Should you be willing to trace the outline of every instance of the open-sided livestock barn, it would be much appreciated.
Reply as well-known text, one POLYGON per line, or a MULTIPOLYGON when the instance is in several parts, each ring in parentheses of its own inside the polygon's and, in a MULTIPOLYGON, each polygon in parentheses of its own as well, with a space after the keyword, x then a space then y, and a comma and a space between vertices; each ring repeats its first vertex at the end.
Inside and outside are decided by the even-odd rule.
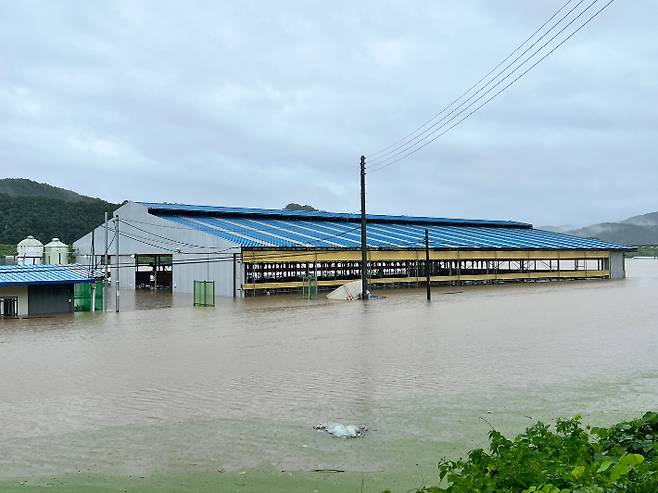
MULTIPOLYGON (((155 203, 128 202, 114 212, 119 218, 119 265, 121 269, 121 287, 128 288, 143 286, 165 288, 180 292, 192 292, 194 280, 215 280, 217 295, 231 296, 298 289, 302 287, 305 278, 313 278, 319 287, 329 288, 359 278, 361 266, 360 215, 354 214, 155 203)), ((627 246, 535 229, 527 222, 378 215, 367 215, 368 275, 372 286, 412 285, 424 282, 427 267, 433 283, 489 283, 562 279, 625 278, 624 255, 627 246), (425 261, 424 232, 429 232, 430 262, 425 261)), ((92 251, 92 232, 73 243, 79 263, 87 263, 92 251)), ((105 225, 101 225, 93 232, 95 256, 104 254, 105 225)), ((109 224, 110 262, 116 263, 115 225, 109 224)))

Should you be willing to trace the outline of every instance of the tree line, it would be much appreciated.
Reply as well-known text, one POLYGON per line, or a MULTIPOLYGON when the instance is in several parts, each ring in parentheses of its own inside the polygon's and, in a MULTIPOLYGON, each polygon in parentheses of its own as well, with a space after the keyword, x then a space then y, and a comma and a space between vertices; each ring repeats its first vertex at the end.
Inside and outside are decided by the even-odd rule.
POLYGON ((30 234, 45 244, 55 237, 66 243, 70 244, 104 222, 104 213, 113 211, 121 206, 98 199, 93 199, 83 202, 73 202, 56 199, 31 197, 15 197, 0 193, 0 244, 7 244, 14 245, 30 234))

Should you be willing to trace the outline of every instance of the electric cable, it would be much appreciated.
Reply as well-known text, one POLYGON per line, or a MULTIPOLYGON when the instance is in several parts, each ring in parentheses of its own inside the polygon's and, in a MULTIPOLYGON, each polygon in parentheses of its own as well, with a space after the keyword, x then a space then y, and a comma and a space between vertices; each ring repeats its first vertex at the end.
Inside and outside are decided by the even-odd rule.
MULTIPOLYGON (((484 98, 497 87, 521 69, 524 65, 530 61, 542 50, 560 35, 588 10, 600 0, 593 0, 585 9, 572 19, 553 36, 490 88, 479 96, 471 103, 464 107, 471 99, 485 89, 509 68, 511 64, 506 67, 493 79, 479 89, 466 100, 430 127, 417 137, 411 140, 410 143, 393 150, 391 154, 386 157, 377 158, 371 171, 376 169, 408 151, 417 145, 419 145, 453 121, 470 108, 484 98)), ((553 27, 553 29, 584 1, 580 0, 577 5, 561 18, 553 27)), ((513 64, 539 41, 539 39, 511 63, 513 64)))
MULTIPOLYGON (((450 131, 490 102, 524 76, 530 71, 554 52, 596 17, 611 4, 615 0, 609 0, 604 6, 597 11, 559 43, 509 83, 474 109, 445 130, 437 134, 437 132, 482 99, 503 81, 513 74, 512 72, 479 98, 461 111, 447 122, 437 129, 436 129, 428 136, 434 136, 433 138, 412 149, 406 149, 404 154, 393 159, 376 164, 370 171, 375 172, 379 171, 406 158, 422 149, 450 131)), ((568 24, 565 28, 571 24, 590 7, 599 0, 594 0, 582 13, 568 24)), ((538 51, 551 42, 556 37, 553 37, 538 51)))
MULTIPOLYGON (((376 160, 380 160, 396 151, 398 149, 405 146, 425 134, 427 130, 431 129, 434 125, 417 135, 417 133, 435 120, 459 101, 467 95, 508 60, 525 45, 564 9, 573 0, 568 0, 545 22, 529 37, 519 45, 505 58, 467 90, 427 121, 410 133, 393 144, 373 153, 369 153, 368 157, 376 160)), ((456 107, 458 108, 468 101, 479 92, 490 84, 542 39, 556 27, 578 7, 584 0, 580 0, 577 4, 522 53, 502 70, 491 80, 465 101, 456 107)))

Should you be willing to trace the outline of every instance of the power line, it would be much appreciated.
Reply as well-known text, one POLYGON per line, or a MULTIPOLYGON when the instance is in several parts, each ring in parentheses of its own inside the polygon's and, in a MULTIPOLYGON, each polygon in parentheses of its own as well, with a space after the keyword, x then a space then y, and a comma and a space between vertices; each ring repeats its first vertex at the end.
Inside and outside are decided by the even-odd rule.
MULTIPOLYGON (((492 84, 527 53, 558 26, 578 8, 582 4, 584 0, 579 0, 577 4, 572 8, 536 40, 519 55, 502 69, 490 80, 440 119, 416 136, 381 156, 374 159, 375 164, 391 159, 405 152, 405 151, 426 139, 427 134, 432 135, 435 131, 431 130, 456 112, 459 111, 455 117, 463 112, 512 75, 535 56, 540 51, 567 28, 594 4, 599 0, 593 0, 588 7, 574 18, 555 35, 527 58, 515 67, 503 78, 470 105, 463 107, 471 100, 492 84)), ((445 124, 440 126, 437 130, 443 127, 445 124)), ((453 119, 449 119, 447 123, 453 119)))
MULTIPOLYGON (((121 223, 125 224, 137 230, 156 237, 161 238, 168 241, 169 243, 173 243, 196 248, 209 249, 213 248, 213 249, 218 247, 216 246, 199 245, 197 244, 189 243, 173 239, 144 229, 136 226, 127 221, 123 219, 119 219, 121 223)), ((222 250, 223 251, 227 251, 236 247, 229 247, 222 250)))
MULTIPOLYGON (((122 219, 119 221, 137 229, 147 234, 152 235, 165 240, 170 243, 181 244, 197 248, 216 248, 216 246, 198 245, 184 242, 148 231, 144 229, 138 228, 122 219)), ((323 236, 309 238, 315 241, 329 241, 335 238, 339 238, 347 235, 360 228, 359 226, 334 234, 323 236)), ((165 242, 142 236, 136 233, 129 233, 132 235, 146 241, 151 242, 150 246, 166 249, 167 248, 154 245, 151 243, 163 243, 165 242)), ((180 249, 170 249, 170 251, 183 254, 195 254, 200 252, 185 252, 180 249)), ((211 253, 220 253, 225 251, 231 250, 239 246, 238 245, 215 252, 208 252, 211 253)), ((125 231, 120 234, 125 237, 125 231)), ((273 247, 277 247, 274 244, 273 247)), ((195 229, 194 231, 199 231, 195 229)))
POLYGON ((368 154, 369 158, 379 159, 378 156, 382 154, 386 155, 390 153, 389 149, 395 148, 399 144, 404 145, 408 139, 427 126, 467 95, 475 88, 508 60, 525 45, 562 11, 569 4, 574 0, 568 0, 560 8, 524 41, 520 44, 509 54, 494 67, 490 71, 471 86, 463 93, 451 102, 440 111, 414 130, 402 138, 390 145, 377 151, 368 154))
MULTIPOLYGON (((199 231, 198 229, 191 226, 182 226, 184 225, 179 226, 166 224, 161 224, 133 219, 131 217, 130 222, 135 223, 163 228, 174 229, 178 229, 190 231, 199 231)), ((125 221, 123 218, 121 221, 125 221)), ((163 221, 169 221, 168 219, 163 221)), ((159 218, 159 216, 154 216, 159 218)))
POLYGON ((546 42, 542 45, 506 75, 471 103, 464 107, 473 97, 480 93, 500 77, 509 67, 515 63, 526 53, 558 25, 568 16, 584 1, 580 0, 577 5, 573 8, 518 57, 512 63, 508 65, 502 70, 491 80, 454 109, 415 138, 408 143, 393 150, 393 154, 386 157, 382 157, 375 160, 375 166, 370 170, 373 171, 393 160, 429 138, 457 118, 471 107, 484 98, 488 94, 523 67, 527 63, 533 59, 536 55, 561 34, 599 0, 594 0, 582 11, 546 42))
MULTIPOLYGON (((203 254, 203 252, 183 252, 177 249, 171 249, 152 243, 142 236, 120 232, 120 236, 123 236, 143 244, 170 251, 178 254, 199 255, 203 254)), ((278 253, 274 253, 267 255, 259 255, 259 259, 266 259, 270 258, 274 259, 287 258, 291 258, 303 256, 307 256, 309 253, 318 250, 305 250, 303 251, 296 251, 286 254, 278 253)), ((398 244, 403 248, 421 244, 423 240, 421 238, 405 242, 399 242, 398 244)), ((324 239, 341 237, 360 229, 360 226, 358 226, 337 234, 326 237, 324 239)), ((232 255, 219 258, 223 260, 232 260, 232 255)), ((350 250, 347 248, 337 248, 334 250, 350 250)), ((174 263, 186 263, 185 259, 174 263)), ((205 259, 201 259, 198 263, 202 263, 206 261, 205 259)), ((135 266, 131 262, 130 266, 135 266)), ((214 252, 218 253, 222 252, 214 252)))
MULTIPOLYGON (((183 242, 166 236, 160 235, 144 229, 136 227, 124 219, 119 219, 120 222, 131 226, 148 235, 155 236, 163 240, 155 239, 140 235, 136 233, 127 233, 125 230, 120 232, 120 236, 126 237, 155 248, 159 248, 179 254, 190 255, 196 255, 206 253, 218 254, 238 248, 239 246, 234 246, 215 252, 195 252, 183 251, 178 248, 170 248, 161 245, 169 243, 182 244, 199 248, 215 248, 214 246, 200 245, 183 242)), ((360 225, 355 227, 338 233, 313 239, 316 241, 323 241, 343 237, 360 229, 360 225)), ((400 242, 397 244, 407 246, 417 244, 423 240, 421 239, 405 242, 400 242)), ((276 255, 277 259, 281 255, 276 255)), ((340 249, 346 247, 337 247, 340 249)))
MULTIPOLYGON (((174 253, 181 254, 194 255, 206 253, 206 252, 186 252, 179 249, 169 248, 156 243, 162 243, 157 240, 153 240, 134 233, 130 234, 123 232, 120 232, 120 236, 129 238, 140 243, 157 248, 163 249, 174 253)), ((335 238, 339 238, 347 235, 355 231, 361 227, 358 226, 339 233, 315 239, 318 241, 324 241, 335 238)), ((219 253, 236 248, 240 248, 239 245, 234 246, 218 252, 207 252, 208 253, 219 253)), ((277 248, 274 245, 270 248, 277 248)))
MULTIPOLYGON (((130 222, 135 223, 162 228, 177 229, 197 232, 201 231, 197 228, 192 226, 180 226, 165 224, 161 224, 133 219, 131 217, 130 222)), ((302 216, 297 216, 299 217, 282 218, 282 220, 291 220, 293 221, 301 219, 309 219, 308 217, 302 216)), ((359 209, 351 212, 338 213, 348 216, 355 215, 359 213, 359 209)), ((311 217, 311 219, 316 219, 321 221, 326 220, 321 217, 311 217)), ((122 218, 121 221, 126 222, 122 218)))
MULTIPOLYGON (((172 259, 171 263, 162 264, 166 266, 181 265, 189 265, 210 263, 233 262, 233 254, 225 254, 212 257, 179 259, 172 259)), ((282 259, 292 259, 302 257, 308 257, 309 254, 320 253, 324 251, 316 250, 295 250, 288 253, 278 252, 258 255, 258 261, 269 260, 275 261, 282 259)), ((37 268, 30 268, 29 272, 33 273, 40 272, 51 272, 54 270, 68 270, 80 273, 89 273, 88 265, 78 264, 43 264, 43 267, 37 268)), ((113 269, 120 268, 129 268, 134 269, 136 266, 135 262, 110 263, 113 269)), ((149 243, 120 231, 119 236, 126 237, 138 242, 159 248, 166 249, 160 246, 149 243)), ((421 245, 422 239, 405 242, 399 242, 401 248, 417 246, 421 245)), ((338 248, 327 251, 356 251, 356 249, 338 248)), ((345 234, 356 230, 360 228, 356 227, 341 234, 345 234)), ((204 255, 203 251, 196 254, 199 255, 204 255)), ((0 276, 4 270, 0 268, 0 276)), ((194 252, 184 252, 190 254, 194 252)))
MULTIPOLYGON (((445 128, 448 124, 456 119, 462 114, 492 91, 505 80, 515 73, 513 71, 495 85, 458 113, 438 128, 431 132, 426 138, 434 135, 434 137, 413 148, 406 149, 401 156, 389 159, 379 163, 370 170, 372 172, 378 171, 398 162, 415 153, 433 142, 454 128, 494 99, 524 76, 535 67, 549 56, 589 23, 611 4, 615 0, 609 0, 604 6, 597 11, 559 43, 535 62, 518 76, 474 109, 445 130, 437 134, 441 128, 445 128)), ((591 4, 559 32, 543 45, 530 57, 523 62, 518 68, 519 68, 550 43, 576 20, 599 0, 594 0, 591 4)))

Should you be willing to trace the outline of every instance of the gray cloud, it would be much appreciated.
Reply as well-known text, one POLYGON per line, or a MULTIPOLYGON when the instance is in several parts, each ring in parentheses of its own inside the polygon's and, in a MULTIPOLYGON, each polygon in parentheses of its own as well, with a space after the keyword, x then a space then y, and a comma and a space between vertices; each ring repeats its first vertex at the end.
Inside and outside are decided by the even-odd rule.
MULTIPOLYGON (((289 201, 306 202, 328 210, 355 210, 358 206, 358 156, 395 142, 459 95, 545 20, 562 1, 447 2, 135 2, 123 1, 104 2, 0 2, 0 160, 4 176, 24 176, 117 201, 124 199, 277 207, 289 201)), ((658 5, 647 0, 616 3, 560 50, 479 113, 413 157, 368 176, 370 211, 380 212, 522 219, 538 224, 581 223, 610 220, 657 209, 658 174, 654 170, 654 130, 658 116, 655 86, 657 42, 653 24, 658 5)))

